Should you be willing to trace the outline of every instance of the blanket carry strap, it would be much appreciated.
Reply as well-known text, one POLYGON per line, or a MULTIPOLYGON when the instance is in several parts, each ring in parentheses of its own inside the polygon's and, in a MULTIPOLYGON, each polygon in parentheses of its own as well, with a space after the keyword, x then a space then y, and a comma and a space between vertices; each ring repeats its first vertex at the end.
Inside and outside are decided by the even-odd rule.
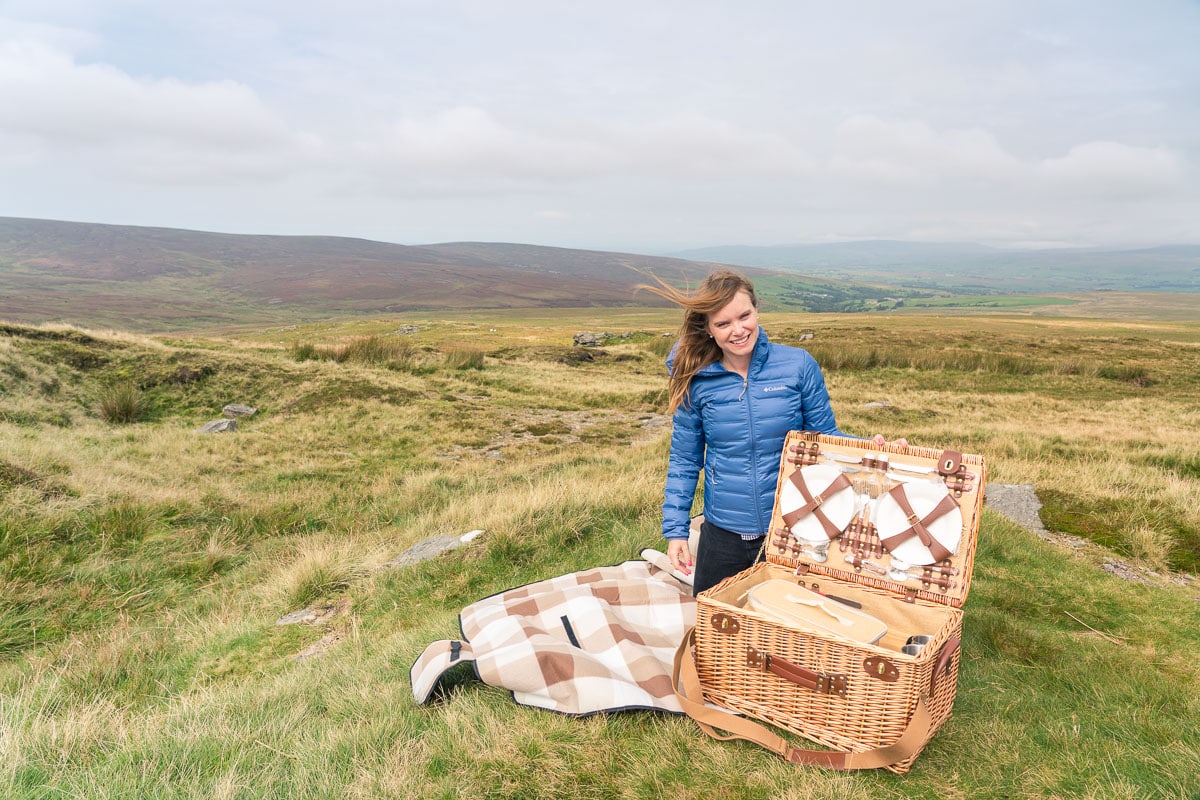
POLYGON ((933 721, 928 711, 926 694, 919 695, 914 712, 906 728, 895 743, 863 752, 805 749, 794 746, 762 724, 706 704, 703 700, 702 689, 694 659, 695 629, 690 628, 675 654, 672 678, 676 696, 684 710, 706 733, 718 740, 742 739, 753 742, 779 755, 791 763, 816 765, 838 770, 848 770, 880 768, 903 761, 918 752, 931 735, 933 721), (717 729, 729 732, 722 735, 717 729))

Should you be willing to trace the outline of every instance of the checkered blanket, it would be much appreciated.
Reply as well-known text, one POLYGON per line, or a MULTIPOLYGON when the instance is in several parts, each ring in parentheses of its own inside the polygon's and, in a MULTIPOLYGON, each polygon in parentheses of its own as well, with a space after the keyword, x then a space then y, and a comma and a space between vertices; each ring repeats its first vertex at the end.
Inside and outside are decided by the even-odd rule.
POLYGON ((685 578, 673 572, 661 551, 645 550, 642 560, 582 571, 520 587, 475 602, 461 611, 460 624, 464 640, 443 640, 430 644, 412 666, 410 676, 415 701, 427 703, 443 674, 459 664, 472 661, 477 675, 484 683, 510 690, 518 703, 575 715, 631 709, 656 709, 682 714, 671 683, 672 658, 687 629, 696 623, 695 602, 685 578))

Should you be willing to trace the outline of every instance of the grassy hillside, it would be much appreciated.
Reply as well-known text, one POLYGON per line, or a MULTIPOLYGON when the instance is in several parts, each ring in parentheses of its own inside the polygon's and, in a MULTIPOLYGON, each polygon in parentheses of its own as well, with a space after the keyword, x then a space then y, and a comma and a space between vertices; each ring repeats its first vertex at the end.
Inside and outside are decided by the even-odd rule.
MULTIPOLYGON (((241 324, 278 325, 392 312, 578 308, 611 308, 664 305, 666 301, 634 288, 651 273, 678 285, 695 285, 714 267, 713 263, 632 254, 501 243, 453 243, 413 246, 340 237, 239 235, 183 230, 0 217, 0 318, 31 324, 53 323, 151 333, 212 330, 241 324)), ((929 289, 898 288, 892 276, 880 273, 817 278, 786 271, 749 269, 769 307, 796 311, 847 312, 892 310, 927 303, 975 308, 996 306, 997 299, 968 298, 956 304, 954 285, 933 283, 929 289)), ((1075 304, 1074 298, 1006 297, 1004 308, 1035 308, 1046 303, 1075 304)))
POLYGON ((763 315, 772 339, 803 342, 824 364, 841 428, 983 453, 993 481, 1036 485, 1049 527, 1078 546, 1048 543, 986 509, 967 616, 955 715, 903 778, 886 773, 841 775, 792 767, 751 746, 710 741, 687 719, 645 712, 575 720, 514 705, 505 693, 464 679, 438 705, 414 706, 407 669, 428 641, 457 635, 457 611, 475 599, 534 580, 632 558, 645 546, 660 546, 658 507, 667 451, 662 365, 677 315, 659 310, 569 311, 383 317, 241 330, 224 338, 155 337, 14 324, 0 326, 0 791, 4 798, 117 798, 718 797, 722 798, 983 797, 1195 798, 1200 790, 1200 587, 1193 576, 1200 565, 1200 332, 1190 323, 1018 317, 763 315), (387 562, 421 539, 486 529, 470 546, 423 564, 385 569, 387 562), (230 434, 201 434, 195 429, 235 401, 260 409, 230 434), (571 347, 571 334, 582 329, 632 334, 598 351, 571 347), (137 423, 106 422, 117 397, 141 402, 137 423), (321 624, 276 625, 280 616, 304 608, 324 608, 321 624), (1137 580, 1117 578, 1102 567, 1119 560, 1137 580))

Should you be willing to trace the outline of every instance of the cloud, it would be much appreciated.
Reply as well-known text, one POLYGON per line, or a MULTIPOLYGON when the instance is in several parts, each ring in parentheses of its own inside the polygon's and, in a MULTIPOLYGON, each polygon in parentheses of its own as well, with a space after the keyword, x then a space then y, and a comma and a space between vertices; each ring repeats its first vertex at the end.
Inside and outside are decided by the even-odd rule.
POLYGON ((855 115, 842 122, 835 130, 835 146, 829 165, 835 175, 866 183, 899 186, 929 186, 948 179, 1006 180, 1019 166, 1019 161, 1001 147, 993 135, 981 129, 955 129, 939 132, 925 122, 914 120, 886 120, 870 115, 855 115))
POLYGON ((177 79, 139 80, 107 64, 78 64, 70 54, 48 44, 26 41, 0 41, 0 132, 11 145, 22 142, 33 152, 76 154, 101 150, 110 161, 110 168, 137 177, 160 180, 183 179, 215 180, 221 177, 260 175, 283 168, 282 154, 314 148, 316 143, 312 136, 297 135, 244 84, 228 80, 189 84, 177 79))
POLYGON ((854 8, 778 3, 559 4, 519 0, 506 4, 350 1, 356 13, 330 15, 327 4, 278 0, 176 4, 135 0, 16 0, 1 13, 0 41, 0 213, 249 232, 302 232, 395 237, 408 241, 479 237, 619 248, 886 237, 1076 242, 1200 239, 1200 155, 1197 151, 1200 11, 1182 0, 1091 15, 1081 0, 1049 5, 1025 0, 967 8, 940 0, 909 5, 872 1, 854 8))
POLYGON ((505 181, 524 184, 597 180, 628 176, 688 182, 711 179, 782 178, 811 172, 815 162, 801 148, 779 135, 743 129, 725 121, 697 114, 678 115, 636 123, 613 124, 594 119, 577 119, 544 125, 529 121, 505 122, 482 108, 457 107, 422 117, 406 117, 354 147, 360 160, 388 172, 389 176, 424 181, 505 181))
POLYGON ((1188 166, 1183 156, 1170 148, 1137 146, 1114 141, 1091 141, 1072 145, 1064 154, 1040 159, 1018 157, 1004 148, 995 136, 981 129, 955 129, 940 131, 925 122, 912 120, 885 120, 874 116, 860 115, 846 119, 836 130, 836 143, 829 165, 830 174, 869 186, 933 193, 943 192, 947 200, 961 199, 970 186, 1001 193, 1008 198, 1019 197, 1032 207, 1043 201, 1045 193, 1078 198, 1081 207, 1104 202, 1122 203, 1145 198, 1169 198, 1184 186, 1188 166))
POLYGON ((1173 192, 1184 184, 1184 163, 1179 155, 1163 147, 1138 147, 1110 141, 1097 141, 1074 146, 1062 157, 1042 160, 1035 166, 1035 175, 1041 185, 1071 194, 1098 195, 1115 199, 1133 199, 1173 192))

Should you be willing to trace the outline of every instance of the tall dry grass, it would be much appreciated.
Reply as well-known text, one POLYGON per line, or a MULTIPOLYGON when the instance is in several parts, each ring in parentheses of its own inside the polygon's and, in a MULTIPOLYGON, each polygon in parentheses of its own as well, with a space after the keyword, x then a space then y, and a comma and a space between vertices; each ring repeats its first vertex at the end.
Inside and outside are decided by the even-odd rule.
MULTIPOLYGON (((1194 585, 1124 583, 1099 568, 1113 557, 1181 579, 1195 553, 1200 338, 1188 325, 1007 318, 763 317, 774 341, 812 328, 814 351, 934 352, 950 344, 992 357, 824 366, 841 428, 983 453, 993 481, 1035 484, 1055 529, 1101 543, 1065 551, 986 511, 971 593, 956 714, 905 777, 799 770, 751 747, 708 741, 685 719, 638 713, 578 720, 527 709, 460 673, 443 701, 419 708, 408 693, 407 667, 429 640, 456 636, 461 606, 503 589, 589 566, 620 562, 656 545, 668 429, 651 426, 665 406, 663 358, 674 319, 630 313, 620 321, 648 335, 577 358, 570 331, 615 328, 578 310, 560 317, 427 320, 405 341, 424 358, 418 370, 345 358, 298 361, 276 334, 172 343, 62 331, 74 367, 44 340, 0 336, 0 363, 9 391, 0 396, 0 469, 21 479, 0 483, 0 797, 565 797, 720 796, 730 797, 1191 797, 1200 768, 1200 710, 1193 692, 1200 627, 1194 585), (156 417, 137 426, 108 426, 89 407, 96 385, 137 370, 146 377, 156 417), (387 561, 424 539, 486 529, 473 544, 416 567, 386 568, 387 561), (261 408, 232 435, 200 435, 195 428, 235 400, 261 408), (277 618, 307 604, 341 609, 325 625, 275 625, 277 618), (482 368, 460 368, 446 354, 466 343, 484 353, 482 368), (296 660, 333 633, 322 655, 296 660), (202 377, 179 385, 180 365, 202 377)), ((395 331, 395 319, 300 330, 294 335, 321 348, 395 331)))

